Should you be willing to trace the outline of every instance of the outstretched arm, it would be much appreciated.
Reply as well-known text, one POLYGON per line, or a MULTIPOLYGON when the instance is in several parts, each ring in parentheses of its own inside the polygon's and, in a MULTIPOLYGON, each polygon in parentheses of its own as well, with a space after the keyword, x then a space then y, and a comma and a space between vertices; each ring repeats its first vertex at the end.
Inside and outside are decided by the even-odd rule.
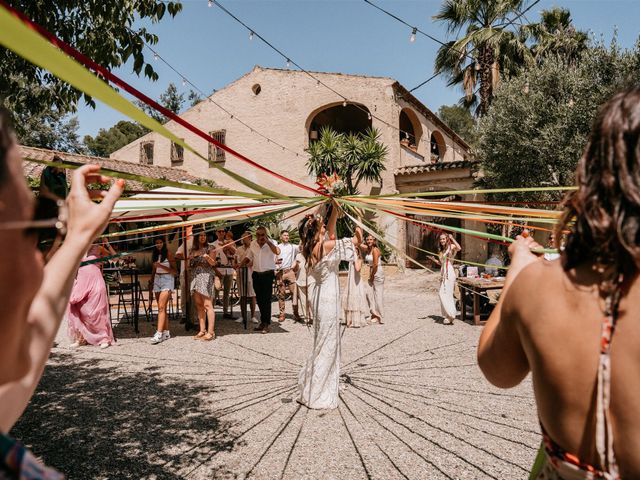
POLYGON ((52 344, 67 306, 73 283, 80 261, 92 242, 105 227, 115 203, 123 191, 124 181, 119 179, 112 185, 108 192, 95 190, 90 193, 95 198, 102 198, 102 202, 97 204, 92 201, 86 185, 93 182, 107 183, 110 179, 97 175, 100 167, 96 165, 85 165, 76 170, 73 175, 71 191, 68 197, 69 218, 67 228, 67 237, 63 244, 44 269, 44 276, 41 286, 32 303, 28 315, 31 337, 29 349, 30 365, 28 373, 19 380, 0 387, 0 431, 5 432, 9 431, 26 407, 41 377, 51 349, 52 344))
POLYGON ((477 351, 478 363, 485 377, 494 385, 501 388, 510 388, 520 383, 529 371, 529 366, 516 325, 518 314, 517 302, 518 288, 511 290, 514 281, 524 269, 540 259, 530 251, 539 246, 533 239, 518 236, 515 242, 510 246, 509 250, 512 260, 499 301, 489 318, 481 334, 477 351))

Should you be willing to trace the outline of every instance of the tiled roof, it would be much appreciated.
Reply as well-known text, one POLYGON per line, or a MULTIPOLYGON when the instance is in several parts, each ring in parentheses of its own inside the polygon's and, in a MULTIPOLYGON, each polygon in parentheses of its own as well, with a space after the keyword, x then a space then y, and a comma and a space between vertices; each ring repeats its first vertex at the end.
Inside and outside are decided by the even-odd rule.
POLYGON ((404 175, 419 174, 428 172, 455 169, 473 168, 480 163, 476 161, 462 160, 463 161, 444 162, 440 162, 428 164, 423 164, 401 167, 393 171, 395 176, 404 175))
MULTIPOLYGON (((54 155, 58 155, 64 160, 68 160, 72 162, 98 164, 106 168, 132 174, 145 176, 158 179, 164 179, 172 181, 188 182, 195 183, 198 178, 181 169, 139 164, 108 158, 76 154, 33 147, 20 146, 23 159, 23 171, 25 176, 35 178, 39 178, 45 165, 34 162, 29 162, 28 159, 41 160, 52 160, 54 155)), ((127 180, 127 187, 135 189, 144 188, 144 185, 138 182, 127 180)))

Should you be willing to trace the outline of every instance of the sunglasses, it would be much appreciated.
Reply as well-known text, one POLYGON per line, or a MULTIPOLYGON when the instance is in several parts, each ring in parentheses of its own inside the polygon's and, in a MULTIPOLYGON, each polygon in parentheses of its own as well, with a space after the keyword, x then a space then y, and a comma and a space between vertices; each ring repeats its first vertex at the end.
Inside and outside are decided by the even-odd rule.
POLYGON ((0 231, 24 229, 28 236, 38 235, 39 240, 53 240, 58 236, 62 236, 66 235, 67 229, 67 219, 68 217, 66 203, 60 199, 56 199, 43 195, 36 197, 33 220, 16 221, 0 223, 0 231))

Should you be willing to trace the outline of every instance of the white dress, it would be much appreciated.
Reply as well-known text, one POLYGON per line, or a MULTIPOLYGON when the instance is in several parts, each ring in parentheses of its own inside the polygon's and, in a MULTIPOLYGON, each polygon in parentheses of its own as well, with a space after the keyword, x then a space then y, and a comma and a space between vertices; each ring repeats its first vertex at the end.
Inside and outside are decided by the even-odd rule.
MULTIPOLYGON (((370 313, 378 317, 381 321, 384 316, 384 271, 382 265, 382 258, 380 254, 378 258, 378 267, 374 276, 372 285, 371 286, 367 280, 366 296, 370 313)), ((373 265, 373 254, 370 253, 365 256, 365 261, 372 269, 373 265)))
POLYGON ((355 264, 350 262, 346 287, 342 299, 342 304, 346 325, 352 327, 363 327, 368 325, 367 317, 369 313, 368 302, 367 304, 365 285, 366 281, 362 279, 360 272, 356 271, 355 264))
POLYGON ((312 352, 299 374, 298 380, 299 394, 297 401, 313 409, 333 409, 338 407, 338 387, 340 371, 340 325, 339 320, 341 307, 338 274, 339 261, 355 261, 355 251, 351 238, 336 241, 334 249, 322 258, 308 274, 314 281, 309 286, 309 296, 314 324, 314 339, 312 352))
POLYGON ((453 322, 457 314, 454 296, 454 289, 456 281, 456 274, 452 263, 450 259, 451 255, 449 249, 439 254, 441 266, 441 283, 439 291, 439 295, 442 315, 447 322, 453 322))

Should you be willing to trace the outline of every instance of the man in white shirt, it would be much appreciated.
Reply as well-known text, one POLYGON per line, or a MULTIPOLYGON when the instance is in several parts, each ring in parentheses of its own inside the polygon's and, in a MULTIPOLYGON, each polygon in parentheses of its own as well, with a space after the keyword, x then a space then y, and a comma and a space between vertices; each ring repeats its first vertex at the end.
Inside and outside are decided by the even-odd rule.
POLYGON ((232 319, 229 306, 230 302, 230 294, 233 281, 233 255, 227 250, 232 247, 235 252, 232 237, 230 242, 224 239, 228 233, 223 229, 216 230, 217 240, 210 245, 214 250, 217 265, 220 275, 216 275, 214 283, 214 296, 211 298, 217 298, 221 289, 223 292, 223 318, 232 319))
POLYGON ((256 297, 256 302, 260 311, 260 315, 261 323, 254 330, 264 333, 268 333, 271 320, 271 297, 276 265, 276 255, 280 255, 280 249, 267 237, 267 233, 265 227, 258 227, 256 231, 256 239, 251 243, 249 252, 247 256, 250 260, 250 265, 253 269, 252 277, 254 290, 256 297))
POLYGON ((188 226, 185 228, 187 241, 186 255, 185 256, 184 242, 181 242, 175 254, 175 259, 180 261, 180 280, 181 310, 187 327, 191 327, 191 321, 187 311, 186 310, 187 299, 190 294, 190 289, 188 284, 186 283, 191 281, 186 279, 187 263, 184 259, 188 256, 188 252, 192 249, 193 241, 192 226, 188 226))
POLYGON ((312 323, 311 312, 309 301, 309 295, 312 290, 314 282, 313 277, 307 275, 306 266, 306 260, 300 251, 302 245, 299 245, 293 268, 296 275, 296 284, 298 299, 298 304, 301 308, 300 315, 306 323, 312 323))
POLYGON ((294 319, 296 321, 302 321, 298 312, 298 302, 296 278, 294 267, 296 255, 298 254, 298 247, 289 242, 289 231, 283 230, 280 236, 280 242, 278 246, 280 253, 276 261, 276 282, 278 290, 279 314, 279 322, 285 321, 285 307, 286 288, 288 286, 292 294, 292 304, 294 319))

